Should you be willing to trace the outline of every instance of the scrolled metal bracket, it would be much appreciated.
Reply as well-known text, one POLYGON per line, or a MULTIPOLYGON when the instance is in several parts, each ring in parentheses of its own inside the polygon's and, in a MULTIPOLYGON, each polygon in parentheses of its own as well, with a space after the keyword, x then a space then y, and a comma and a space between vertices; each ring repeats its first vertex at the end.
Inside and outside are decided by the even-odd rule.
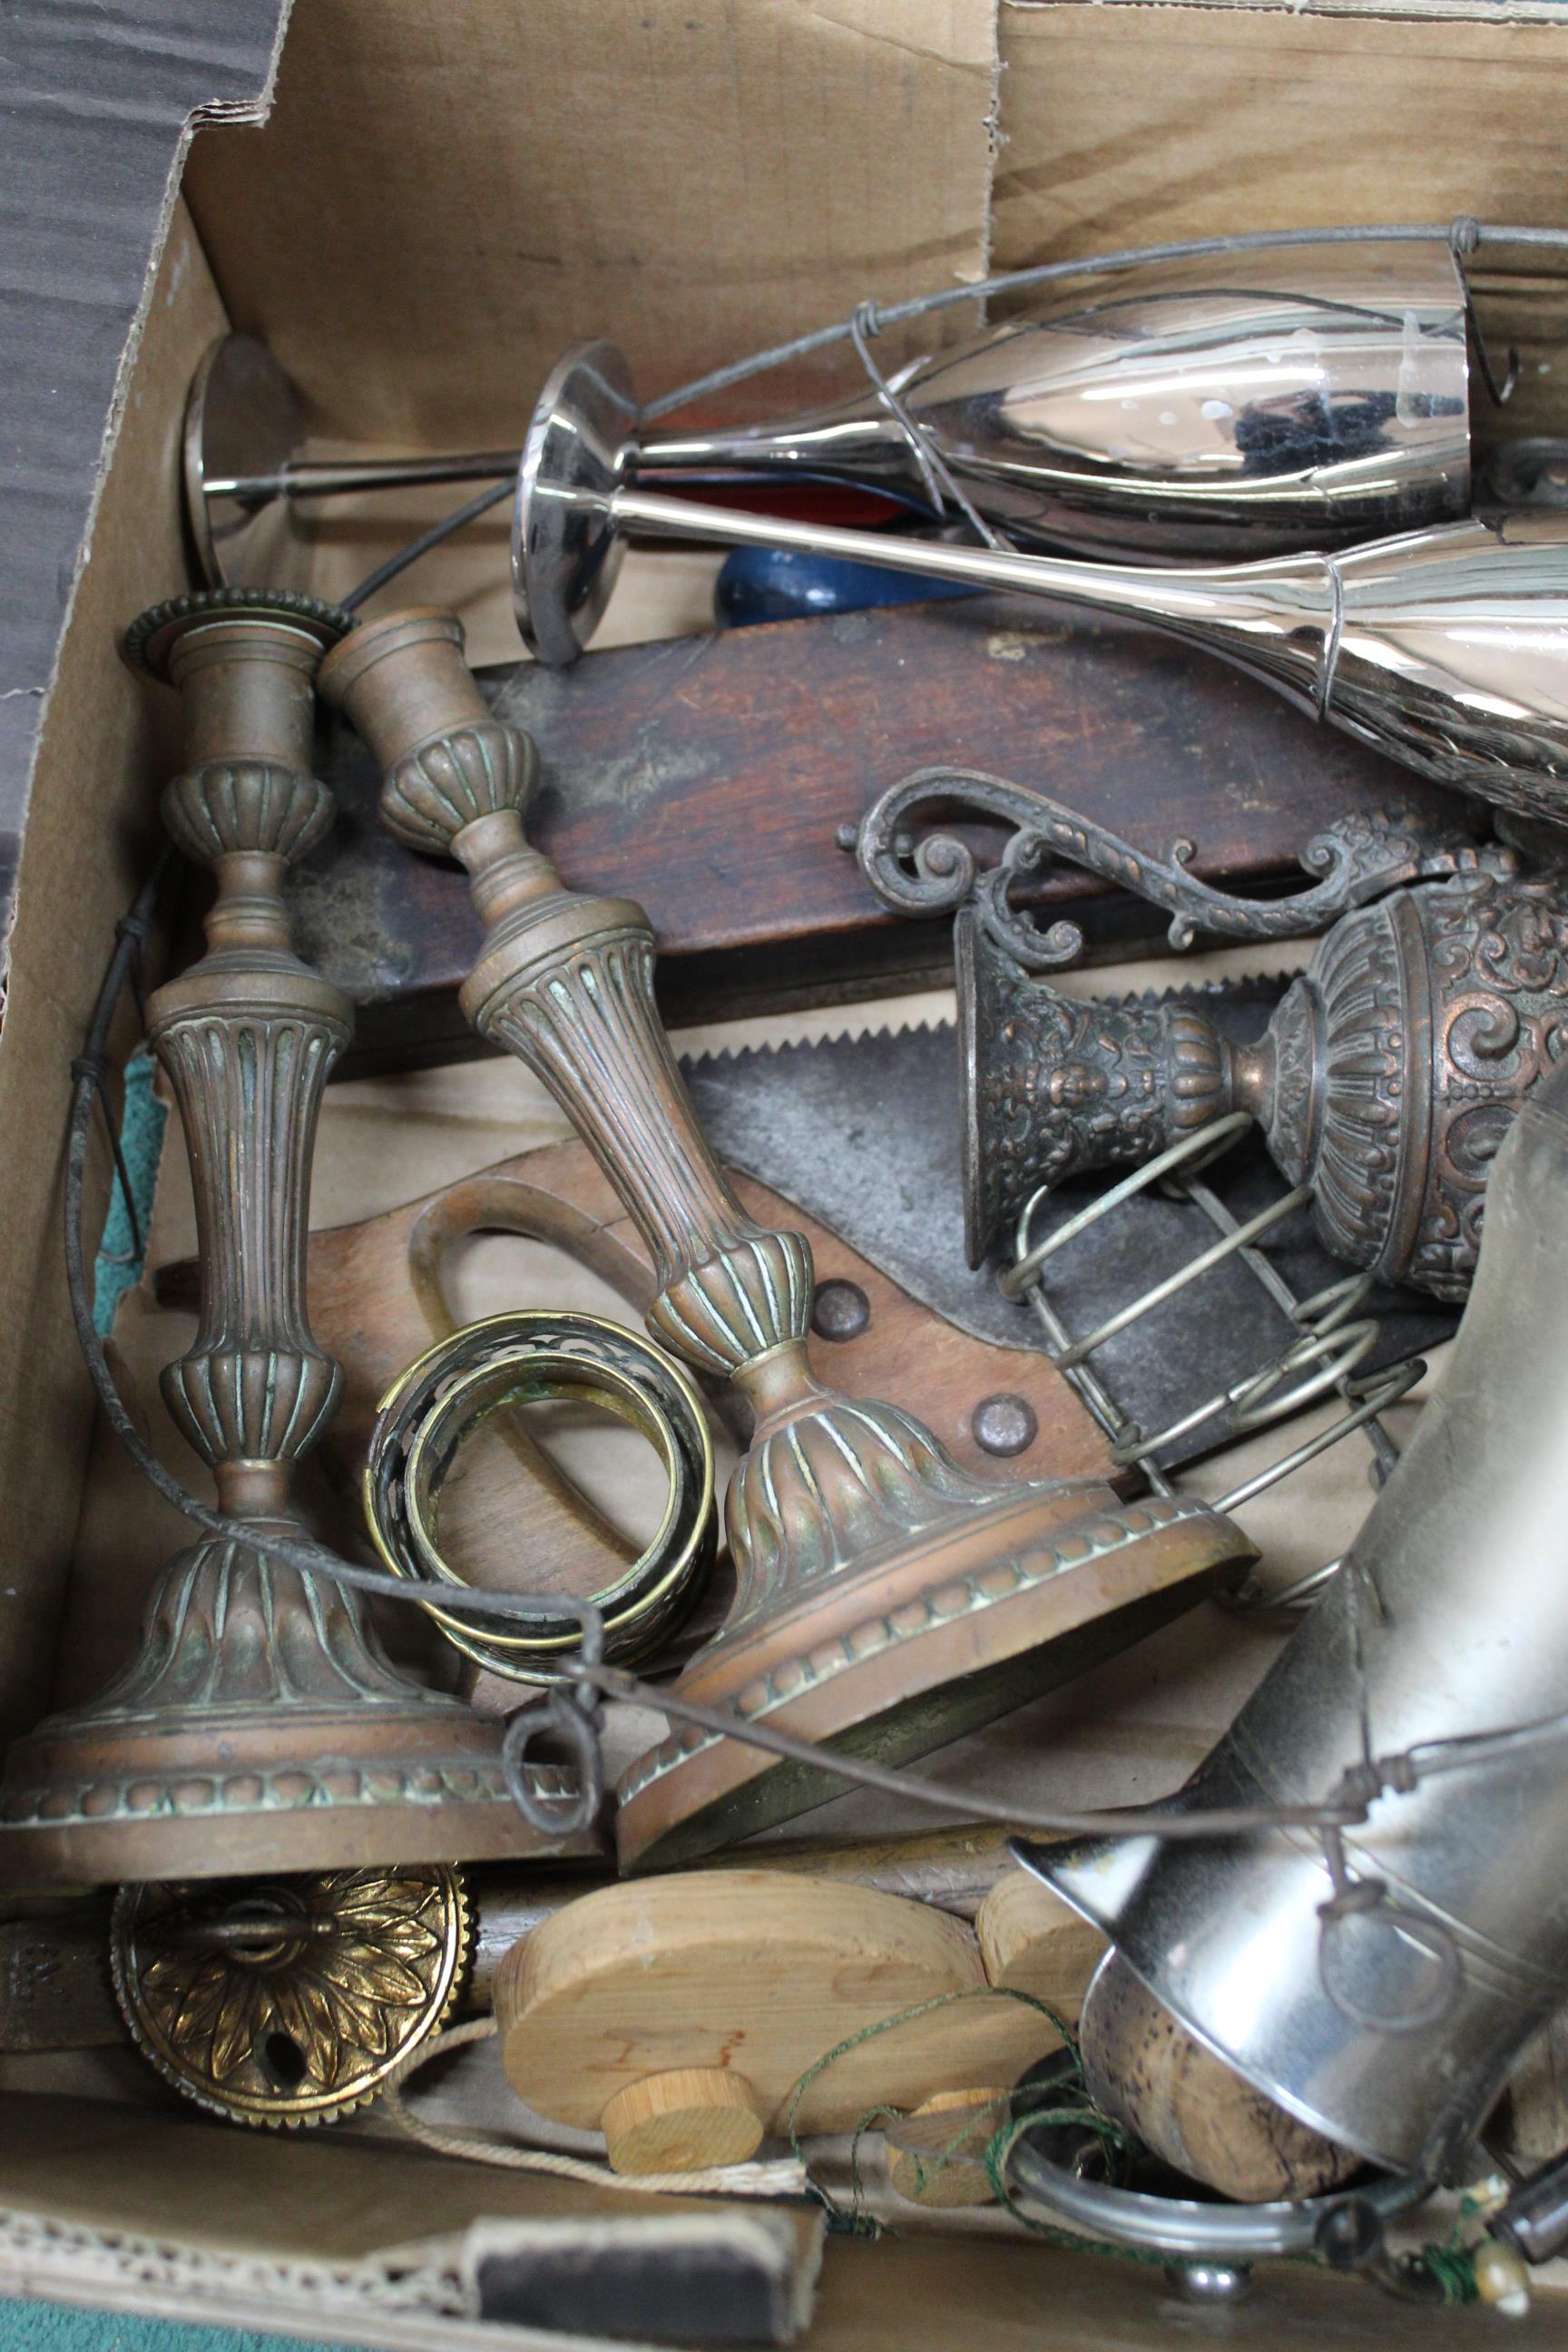
POLYGON ((1474 872, 1513 875, 1522 863, 1513 849, 1457 835, 1450 819, 1440 826, 1408 804, 1350 814, 1308 842, 1299 856, 1312 886, 1288 897, 1256 900, 1215 888, 1191 872, 1196 845, 1178 838, 1163 857, 1150 855, 1038 790, 976 770, 942 765, 914 772, 882 794, 858 825, 842 826, 837 836, 882 904, 902 914, 929 917, 954 911, 973 900, 984 930, 1025 970, 1038 973, 1064 968, 1083 954, 1083 935, 1075 923, 1061 919, 1043 928, 1013 905, 1011 892, 1020 877, 1037 877, 1058 857, 1093 872, 1171 913, 1170 945, 1184 950, 1201 930, 1229 940, 1255 941, 1301 936, 1407 883, 1474 872), (996 866, 982 871, 970 846, 956 835, 935 829, 917 838, 916 826, 938 818, 996 818, 1014 828, 996 866))

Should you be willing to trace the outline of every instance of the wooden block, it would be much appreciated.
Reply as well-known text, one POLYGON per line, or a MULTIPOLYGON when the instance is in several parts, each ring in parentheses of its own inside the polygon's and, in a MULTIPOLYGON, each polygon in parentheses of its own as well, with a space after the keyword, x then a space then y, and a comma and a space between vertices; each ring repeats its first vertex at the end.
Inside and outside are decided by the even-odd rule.
POLYGON ((1016 1866, 1000 1876, 976 1914, 975 1926, 988 1979, 1045 2002, 1069 2023, 1078 2019, 1089 1982, 1109 1946, 1105 1938, 1031 1872, 1016 1866))
POLYGON ((605 2130, 612 2164, 619 2170, 693 2169, 713 2148, 754 2148, 763 2135, 795 2127, 804 2135, 850 2129, 878 2105, 915 2108, 937 2094, 1012 2084, 1058 2039, 1044 2020, 1020 2003, 988 1999, 977 1940, 964 1923, 900 1898, 845 1884, 747 1870, 713 1870, 606 1887, 556 1913, 513 1948, 495 1977, 495 2007, 508 2079, 530 2108, 559 2123, 605 2130), (796 2088, 817 2063, 844 2042, 853 2044, 806 2084, 795 2105, 796 2088))
MULTIPOLYGON (((951 968, 951 925, 896 919, 868 890, 835 834, 910 771, 955 761, 1039 786, 1159 855, 1179 837, 1195 843, 1194 872, 1238 887, 1293 871, 1300 848, 1335 818, 1401 801, 1438 814, 1461 803, 1333 731, 1314 727, 1253 679, 1125 622, 1056 614, 1031 598, 990 598, 900 606, 592 653, 568 672, 531 664, 482 674, 481 684, 501 714, 535 738, 544 779, 530 816, 531 836, 574 887, 626 893, 645 904, 659 935, 659 1001, 672 1022, 734 1014, 941 979, 951 968)), ((461 871, 404 851, 379 825, 374 765, 351 730, 336 725, 323 771, 341 812, 331 837, 289 881, 300 950, 356 1003, 356 1034, 344 1073, 480 1051, 455 1002, 480 938, 461 871)), ((1039 887, 1039 903, 1085 920, 1101 953, 1121 951, 1163 939, 1165 919, 1099 879, 1059 866, 1039 887)), ((994 848, 1001 835, 972 827, 967 837, 994 848)))
POLYGON ((995 2202, 995 2192, 983 2159, 985 2149, 1008 2117, 1010 2095, 1005 2087, 938 2093, 885 2132, 892 2188, 907 2200, 929 2209, 958 2210, 995 2202))

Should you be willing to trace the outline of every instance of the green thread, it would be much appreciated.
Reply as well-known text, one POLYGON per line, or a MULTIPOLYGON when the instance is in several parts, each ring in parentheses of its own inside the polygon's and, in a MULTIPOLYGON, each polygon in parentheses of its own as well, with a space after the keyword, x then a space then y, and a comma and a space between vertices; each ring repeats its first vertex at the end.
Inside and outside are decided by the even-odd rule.
POLYGON ((850 2148, 851 2185, 851 2207, 847 2215, 834 2207, 830 2197, 826 2199, 831 2211, 837 2209, 842 2226, 854 2234, 874 2238, 885 2235, 896 2238, 901 2234, 893 2224, 880 2222, 865 2210, 860 2157, 861 2144, 866 2133, 879 2122, 901 2120, 901 2111, 886 2104, 879 2104, 866 2111, 857 2123, 850 2148))
MULTIPOLYGON (((953 2003, 981 1998, 1006 1999, 1043 2014, 1078 2063, 1077 2042, 1067 2023, 1048 2003, 1014 1988, 977 1985, 936 1995, 862 2029, 840 2042, 812 2064, 796 2082, 791 2095, 784 2126, 795 2160, 805 2166, 796 2123, 800 2106, 812 2084, 846 2054, 892 2030, 953 2003)), ((851 2207, 847 2212, 818 2184, 816 2191, 835 2229, 854 2234, 879 2234, 882 2227, 864 2212, 858 2145, 870 2122, 879 2116, 895 2116, 899 2111, 883 2107, 870 2109, 857 2128, 851 2147, 851 2207)))
POLYGON ((1475 2268, 1475 2252, 1485 2233, 1487 2218, 1492 2209, 1489 2203, 1468 2191, 1462 2195, 1455 2221, 1447 2240, 1440 2243, 1428 2243, 1406 2258, 1406 2265, 1413 2273, 1425 2273, 1438 2288, 1444 2306, 1459 2306, 1479 2300, 1479 2293, 1475 2268))
POLYGON ((1458 2245, 1450 2241, 1444 2244, 1426 2244, 1410 2258, 1411 2266, 1429 2275, 1440 2289, 1443 2305, 1455 2308, 1479 2299, 1473 2251, 1458 2245))

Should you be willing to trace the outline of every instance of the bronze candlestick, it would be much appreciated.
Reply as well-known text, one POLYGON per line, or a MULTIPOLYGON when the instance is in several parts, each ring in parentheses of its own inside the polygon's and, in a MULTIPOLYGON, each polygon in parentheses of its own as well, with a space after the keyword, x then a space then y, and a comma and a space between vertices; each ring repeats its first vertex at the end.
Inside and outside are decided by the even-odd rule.
MULTIPOLYGON (((164 819, 182 849, 213 866, 217 885, 203 960, 151 999, 148 1032, 181 1106, 195 1194, 202 1292, 195 1344, 163 1374, 164 1397, 181 1432, 215 1469, 220 1510, 264 1533, 299 1536, 292 1475, 336 1407, 340 1368, 313 1344, 303 1307, 303 1272, 311 1154, 321 1090, 351 1030, 348 1002, 294 954, 279 889, 287 866, 321 837, 331 817, 331 795, 310 772, 315 674, 323 652, 353 625, 347 615, 303 597, 231 591, 179 600, 142 615, 127 635, 127 657, 181 692, 190 763, 164 792, 164 819)), ((155 1588, 140 1655, 91 1705, 47 1721, 12 1749, 0 1795, 0 1870, 27 1882, 205 1876, 516 1854, 550 1848, 510 1803, 500 1765, 501 1726, 393 1669, 352 1591, 302 1574, 238 1540, 209 1536, 176 1556, 155 1588)))
POLYGON ((1311 1186, 1313 1223, 1323 1248, 1350 1265, 1458 1304, 1468 1297, 1478 1264, 1486 1187, 1494 1156, 1518 1112, 1568 1045, 1568 873, 1525 876, 1511 851, 1487 849, 1455 877, 1408 886, 1340 917, 1251 1046, 1227 1042, 1198 1003, 1173 999, 1110 1003, 1069 999, 1021 968, 972 908, 954 928, 965 1110, 965 1213, 973 1263, 1012 1230, 1032 1193, 1089 1170, 1142 1166, 1173 1143, 1240 1109, 1258 1120, 1270 1155, 1291 1184, 1311 1186))
MULTIPOLYGON (((806 1349, 814 1269, 804 1236, 761 1228, 741 1207, 703 1138, 653 1003, 653 929, 637 904, 570 892, 522 831, 538 761, 527 737, 491 716, 463 658, 463 630, 450 613, 416 608, 361 627, 322 664, 321 689, 363 733, 384 771, 383 819, 409 847, 460 859, 488 934, 461 1000, 479 1032, 519 1055, 557 1095, 634 1215, 654 1260, 659 1293, 647 1318, 658 1339, 700 1371, 735 1380, 757 1415, 753 1440, 729 1488, 725 1518, 740 1588, 730 1621, 682 1674, 676 1693, 884 1761, 916 1756, 1082 1669, 1189 1605, 1251 1549, 1238 1530, 1198 1503, 1159 1496, 1126 1506, 1100 1481, 997 1485, 962 1472, 921 1423, 893 1406, 848 1400, 816 1381, 806 1349)), ((617 1826, 622 1860, 672 1864, 823 1802, 841 1786, 828 1769, 803 1770, 718 1734, 684 1730, 651 1750, 622 1779, 617 1826)))

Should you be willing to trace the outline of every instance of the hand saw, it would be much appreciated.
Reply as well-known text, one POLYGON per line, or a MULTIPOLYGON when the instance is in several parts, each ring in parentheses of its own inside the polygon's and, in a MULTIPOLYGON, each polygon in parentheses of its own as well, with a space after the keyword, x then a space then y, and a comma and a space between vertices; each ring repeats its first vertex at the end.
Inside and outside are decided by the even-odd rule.
MULTIPOLYGON (((1105 1475, 1108 1444, 1049 1356, 1034 1314, 999 1293, 994 1269, 969 1270, 963 1233, 956 1033, 950 1027, 918 1027, 688 1059, 682 1067, 700 1118, 752 1213, 807 1232, 819 1281, 812 1347, 823 1375, 852 1393, 884 1395, 921 1414, 961 1463, 991 1475, 1105 1475), (1023 1399, 1038 1433, 1015 1454, 994 1452, 980 1405, 996 1398, 1023 1399)), ((376 1405, 391 1381, 455 1323, 446 1281, 452 1255, 469 1235, 500 1230, 563 1247, 608 1283, 638 1317, 654 1291, 644 1245, 585 1148, 574 1140, 521 1155, 374 1219, 311 1234, 307 1265, 312 1327, 344 1367, 344 1400, 322 1453, 334 1480, 355 1494, 376 1405)), ((1262 1286, 1235 1259, 1096 1351, 1096 1367, 1123 1409, 1152 1428, 1258 1368, 1300 1335, 1262 1286)), ((1052 1269, 1052 1299, 1069 1328, 1086 1331, 1213 1242, 1213 1227, 1189 1202, 1152 1192, 1088 1233, 1052 1269)), ((508 1442, 530 1476, 524 1525, 532 1588, 574 1590, 629 1546, 515 1424, 508 1442)), ((479 1580, 515 1585, 521 1528, 516 1462, 476 1462, 464 1517, 464 1570, 479 1580)), ((1368 1369, 1436 1344, 1454 1328, 1455 1314, 1411 1293, 1385 1291, 1371 1302, 1383 1333, 1368 1369)), ((1286 1187, 1258 1142, 1244 1138, 1207 1176, 1238 1220, 1278 1200, 1286 1187)), ((1285 983, 1258 978, 1185 992, 1238 1044, 1259 1035, 1285 983)), ((1299 1299, 1342 1278, 1300 1212, 1269 1235, 1268 1257, 1299 1299)), ((1109 1181, 1097 1177, 1051 1195, 1037 1230, 1054 1231, 1109 1181)), ((159 1300, 182 1303, 193 1288, 187 1261, 157 1275, 159 1300)), ((1160 1457, 1170 1467, 1223 1438, 1223 1424, 1210 1424, 1160 1457)), ((558 1301, 496 1294, 485 1310, 558 1301)))
MULTIPOLYGON (((721 1156, 747 1171, 761 1172, 939 1317, 995 1345, 1045 1347, 1045 1336, 1028 1307, 1003 1297, 994 1266, 971 1273, 964 1253, 957 1032, 945 1026, 867 1033, 831 1041, 706 1056, 682 1065, 698 1111, 721 1156)), ((1146 1429, 1162 1428, 1203 1399, 1254 1372, 1301 1335, 1245 1264, 1233 1257, 1095 1350, 1095 1369, 1124 1412, 1146 1429)), ((1191 1201, 1152 1190, 1081 1235, 1050 1267, 1051 1302, 1069 1331, 1086 1333, 1214 1244, 1215 1228, 1191 1201)), ((1381 1338, 1362 1368, 1372 1371, 1450 1337, 1458 1316, 1407 1289, 1377 1289, 1363 1310, 1381 1322, 1381 1338)), ((1227 1039, 1246 1045, 1260 1036, 1287 982, 1259 976, 1166 992, 1166 1001, 1197 1003, 1227 1039)), ((1205 1181, 1239 1223, 1279 1201, 1288 1187, 1251 1134, 1205 1171, 1205 1181)), ((1299 1301, 1343 1280, 1344 1268, 1321 1249, 1304 1208, 1268 1234, 1266 1256, 1299 1301)), ((1114 1181, 1114 1171, 1061 1187, 1040 1204, 1031 1232, 1043 1241, 1114 1181)), ((1159 1456, 1168 1469, 1225 1441, 1228 1427, 1220 1416, 1159 1456)))
MULTIPOLYGON (((642 1239, 585 1146, 574 1140, 525 1153, 374 1219, 312 1234, 308 1244, 307 1283, 313 1331, 344 1370, 342 1402, 319 1457, 354 1517, 367 1444, 381 1397, 400 1371, 456 1325, 447 1281, 454 1253, 470 1235, 499 1231, 530 1237, 566 1252, 618 1292, 633 1321, 651 1304, 658 1286, 642 1239)), ((1068 1382, 1019 1327, 1010 1339, 991 1338, 910 1297, 900 1283, 802 1208, 741 1171, 735 1184, 744 1206, 761 1220, 803 1230, 812 1246, 818 1283, 811 1347, 820 1375, 852 1395, 879 1396, 919 1412, 959 1463, 992 1475, 1104 1477, 1110 1469, 1107 1443, 1068 1382), (1032 1442, 1005 1461, 992 1456, 976 1435, 976 1408, 996 1396, 1022 1399, 1036 1427, 1032 1442)), ((465 1475, 461 1570, 472 1581, 514 1590, 523 1559, 530 1590, 585 1593, 606 1582, 605 1567, 637 1549, 559 1470, 515 1417, 506 1429, 506 1446, 478 1454, 465 1475)), ((159 1304, 186 1306, 195 1300, 194 1260, 163 1266, 153 1280, 159 1304)), ((682 1653, 711 1633, 730 1598, 721 1574, 681 1638, 682 1653)), ((489 1690, 482 1677, 468 1689, 475 1701, 516 1706, 515 1685, 489 1690)), ((484 1311, 559 1299, 497 1294, 484 1311)), ((717 1421, 742 1410, 727 1392, 711 1406, 717 1421)))
MULTIPOLYGON (((1194 843, 1194 873, 1243 890, 1294 871, 1300 845, 1348 816, 1398 803, 1463 835, 1462 797, 1423 783, 1347 739, 1306 730, 1263 686, 1118 622, 1042 614, 1031 599, 988 596, 864 611, 593 652, 568 671, 531 661, 480 675, 497 715, 525 729, 539 748, 542 780, 530 813, 531 836, 572 886, 634 896, 659 933, 658 998, 672 1023, 929 984, 951 971, 950 929, 895 921, 835 840, 897 778, 952 758, 1028 782, 1071 773, 1075 804, 1161 857, 1178 837, 1194 843)), ((340 813, 330 837, 299 865, 289 887, 299 950, 355 1003, 353 1069, 403 1067, 478 1050, 455 1001, 479 938, 464 877, 452 865, 409 860, 378 819, 379 772, 352 728, 329 723, 321 771, 340 813)), ((1094 874, 1059 863, 1019 883, 1020 901, 1086 926, 1100 956, 1159 939, 1164 919, 1094 874)), ((961 829, 987 865, 999 837, 984 823, 961 829)))

